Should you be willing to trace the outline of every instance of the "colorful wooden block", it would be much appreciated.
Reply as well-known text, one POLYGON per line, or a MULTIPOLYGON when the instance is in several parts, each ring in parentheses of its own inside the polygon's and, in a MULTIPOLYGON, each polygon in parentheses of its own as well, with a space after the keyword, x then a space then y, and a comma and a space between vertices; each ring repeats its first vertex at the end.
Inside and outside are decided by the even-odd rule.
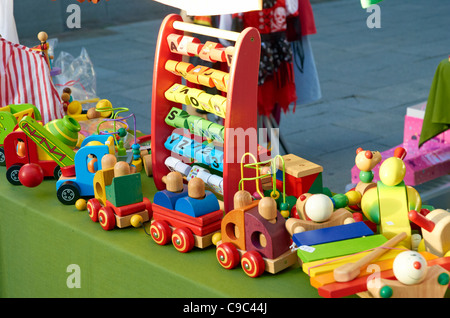
POLYGON ((181 35, 175 34, 171 34, 167 36, 167 41, 169 48, 170 51, 176 53, 178 53, 178 46, 183 36, 181 35))
POLYGON ((187 86, 179 84, 173 84, 169 89, 165 91, 164 95, 167 100, 188 105, 190 104, 188 93, 190 89, 187 86))
POLYGON ((200 44, 200 40, 197 38, 190 36, 184 35, 179 42, 177 49, 179 53, 184 55, 193 56, 197 54, 195 51, 189 50, 189 44, 195 44, 199 45, 200 44))
POLYGON ((227 80, 227 78, 229 78, 229 74, 226 72, 221 71, 217 70, 214 70, 211 75, 211 78, 213 82, 215 87, 219 90, 225 92, 227 92, 228 85, 227 80))
POLYGON ((226 61, 227 61, 228 66, 231 66, 235 52, 236 51, 234 46, 228 46, 225 50, 226 61))
POLYGON ((220 48, 224 47, 219 43, 210 41, 206 41, 203 46, 201 50, 197 56, 203 60, 211 62, 215 61, 211 56, 211 50, 213 49, 220 48))
POLYGON ((259 210, 254 210, 246 211, 244 217, 246 236, 246 251, 258 251, 264 258, 274 259, 288 251, 290 244, 290 237, 285 228, 285 220, 278 211, 276 214, 276 220, 274 224, 265 219, 260 213, 259 210))
POLYGON ((388 240, 382 234, 377 234, 369 236, 341 241, 333 242, 311 246, 300 246, 296 253, 303 262, 309 262, 331 258, 346 255, 357 253, 380 246, 388 240))
POLYGON ((143 201, 143 197, 141 181, 141 177, 140 173, 134 173, 132 174, 115 177, 112 180, 111 184, 105 187, 106 199, 114 205, 114 206, 119 207, 136 203, 143 201))
MULTIPOLYGON (((285 189, 287 194, 298 197, 305 193, 322 193, 323 191, 322 177, 323 167, 292 154, 283 155, 285 166, 285 189)), ((281 159, 278 163, 279 169, 276 174, 277 180, 277 186, 278 188, 282 187, 283 180, 281 159)))
POLYGON ((181 141, 182 137, 183 136, 173 133, 175 134, 173 134, 169 136, 164 144, 165 148, 168 150, 173 151, 174 147, 181 141))
POLYGON ((213 96, 213 95, 203 92, 203 93, 198 95, 196 99, 197 103, 195 105, 192 101, 191 104, 192 106, 203 110, 210 113, 214 113, 214 111, 211 100, 213 96))
POLYGON ((228 242, 232 243, 238 249, 242 250, 246 250, 246 237, 245 230, 244 213, 254 210, 258 211, 257 210, 258 201, 254 201, 251 205, 246 206, 242 208, 233 210, 227 213, 223 218, 221 226, 222 241, 223 243, 228 242))
POLYGON ((223 96, 219 95, 213 95, 211 99, 211 104, 213 109, 213 113, 220 117, 225 118, 227 109, 227 98, 223 96))
POLYGON ((411 248, 411 231, 410 222, 408 218, 408 214, 409 210, 408 205, 408 201, 406 187, 403 181, 397 185, 393 186, 387 186, 380 181, 377 182, 378 200, 380 215, 380 233, 387 237, 389 239, 402 232, 406 232, 407 236, 403 242, 407 248, 411 248))
POLYGON ((175 210, 193 217, 199 217, 209 213, 214 212, 220 209, 218 201, 214 194, 210 191, 206 191, 204 199, 198 199, 192 198, 188 196, 181 198, 179 198, 175 204, 175 210))
POLYGON ((174 210, 176 202, 178 199, 188 195, 188 190, 186 184, 183 189, 183 191, 179 192, 172 192, 167 190, 163 190, 156 192, 154 196, 153 203, 170 210, 174 210))
POLYGON ((354 223, 346 224, 313 230, 299 233, 295 233, 292 237, 293 241, 297 246, 306 245, 314 245, 327 243, 335 241, 339 241, 365 236, 374 235, 373 231, 363 222, 356 222, 354 223))
POLYGON ((199 74, 201 74, 206 71, 209 70, 209 67, 201 65, 198 65, 193 68, 187 73, 185 78, 190 82, 196 84, 201 84, 199 80, 199 74))

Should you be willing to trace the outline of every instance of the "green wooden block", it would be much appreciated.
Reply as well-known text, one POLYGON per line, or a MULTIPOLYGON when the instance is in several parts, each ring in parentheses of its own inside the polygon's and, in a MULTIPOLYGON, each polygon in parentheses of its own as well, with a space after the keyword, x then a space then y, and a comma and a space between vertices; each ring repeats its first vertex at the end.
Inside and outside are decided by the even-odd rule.
POLYGON ((340 241, 336 241, 328 243, 309 246, 303 246, 298 248, 297 253, 298 257, 305 263, 320 260, 349 255, 369 250, 382 245, 387 241, 386 237, 380 234, 376 234, 374 235, 351 239, 340 241))
POLYGON ((168 114, 165 119, 166 124, 175 128, 184 128, 188 129, 189 127, 188 126, 187 119, 189 115, 187 112, 179 108, 175 107, 173 107, 168 114))
POLYGON ((114 205, 114 206, 119 207, 141 202, 143 201, 143 195, 142 190, 141 177, 140 173, 131 174, 117 177, 113 178, 111 185, 106 186, 105 189, 106 199, 114 205))

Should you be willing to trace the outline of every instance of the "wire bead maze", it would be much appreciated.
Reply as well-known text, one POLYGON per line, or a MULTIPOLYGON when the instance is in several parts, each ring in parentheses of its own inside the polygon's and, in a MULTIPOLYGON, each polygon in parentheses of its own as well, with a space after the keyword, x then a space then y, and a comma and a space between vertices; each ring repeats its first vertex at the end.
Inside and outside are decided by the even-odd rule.
POLYGON ((97 134, 105 134, 116 135, 120 138, 119 142, 115 137, 114 140, 118 148, 119 155, 125 155, 126 150, 123 144, 123 140, 127 135, 129 128, 129 126, 126 120, 132 117, 133 118, 134 142, 131 146, 133 158, 133 160, 140 160, 140 146, 137 141, 137 137, 136 118, 134 113, 124 117, 119 117, 120 113, 129 111, 129 109, 124 107, 116 108, 104 107, 100 107, 95 109, 99 112, 106 112, 111 111, 111 118, 106 118, 102 121, 98 123, 97 128, 97 134), (100 126, 106 122, 114 122, 114 130, 109 132, 110 131, 100 131, 100 126), (117 123, 123 124, 126 128, 121 127, 117 130, 117 123))
POLYGON ((258 162, 253 154, 249 153, 245 153, 241 159, 241 179, 239 183, 239 190, 244 190, 244 181, 256 181, 256 193, 253 194, 254 198, 258 196, 261 198, 265 196, 260 189, 258 180, 268 177, 271 177, 272 181, 272 190, 270 194, 271 197, 276 200, 280 198, 280 193, 276 187, 276 172, 279 168, 279 165, 277 165, 277 158, 281 161, 283 179, 282 192, 282 201, 280 205, 280 212, 285 218, 289 217, 290 213, 288 203, 286 202, 285 179, 285 163, 283 157, 279 155, 277 155, 273 158, 262 162, 258 162), (254 169, 256 170, 256 176, 249 178, 244 178, 243 175, 244 175, 243 171, 244 167, 254 169), (255 163, 243 164, 245 156, 250 156, 254 161, 255 163), (270 164, 270 168, 267 172, 260 175, 261 167, 267 167, 268 164, 270 164))

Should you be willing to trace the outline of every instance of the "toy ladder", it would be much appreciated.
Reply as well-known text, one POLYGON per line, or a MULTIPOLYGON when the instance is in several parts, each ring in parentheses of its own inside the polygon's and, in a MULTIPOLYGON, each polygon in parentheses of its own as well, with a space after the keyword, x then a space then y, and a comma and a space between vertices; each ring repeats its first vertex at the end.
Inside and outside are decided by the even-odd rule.
MULTIPOLYGON (((184 103, 167 99, 165 93, 175 84, 181 84, 183 76, 167 70, 166 62, 173 63, 181 62, 183 54, 192 56, 197 55, 204 60, 200 55, 200 51, 189 54, 181 50, 177 51, 175 46, 185 43, 182 38, 185 34, 191 36, 198 34, 213 38, 209 43, 215 38, 219 38, 235 42, 234 47, 222 48, 223 51, 232 52, 224 59, 211 61, 227 63, 229 68, 227 76, 227 89, 218 96, 226 99, 222 106, 224 122, 223 161, 221 172, 223 180, 223 201, 225 213, 232 210, 234 193, 238 191, 238 185, 241 178, 240 165, 243 154, 248 152, 257 155, 257 141, 248 136, 237 135, 236 129, 257 136, 257 85, 261 42, 259 32, 254 28, 248 28, 240 33, 186 23, 176 14, 171 14, 166 17, 162 23, 157 40, 153 78, 152 104, 151 115, 151 141, 153 176, 156 187, 160 190, 166 188, 161 178, 171 171, 165 166, 165 161, 172 153, 163 145, 174 131, 174 127, 167 125, 165 119, 173 107, 182 109, 184 103), (168 39, 177 38, 182 41, 174 43, 170 42, 168 39)), ((201 44, 197 41, 197 47, 202 48, 201 44)))

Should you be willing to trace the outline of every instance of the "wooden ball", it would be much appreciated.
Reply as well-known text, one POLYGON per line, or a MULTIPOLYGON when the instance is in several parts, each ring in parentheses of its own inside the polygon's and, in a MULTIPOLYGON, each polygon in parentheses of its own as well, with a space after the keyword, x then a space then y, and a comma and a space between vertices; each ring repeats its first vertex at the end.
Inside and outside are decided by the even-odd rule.
POLYGON ((247 191, 243 190, 239 190, 239 191, 235 193, 234 198, 234 209, 239 209, 251 204, 252 200, 253 200, 251 194, 247 191))
POLYGON ((189 197, 197 199, 201 199, 205 197, 205 184, 203 180, 200 178, 196 177, 189 180, 188 185, 188 193, 189 197))
POLYGON ((171 171, 173 172, 168 173, 166 177, 166 189, 171 192, 181 192, 183 189, 183 179, 182 174, 176 171, 171 171))
POLYGON ((107 154, 103 156, 101 160, 102 169, 109 169, 114 167, 117 162, 117 158, 112 154, 107 154))
POLYGON ((276 219, 277 215, 277 205, 275 200, 271 197, 264 197, 259 201, 258 208, 260 215, 265 219, 271 222, 276 219))
POLYGON ((37 38, 42 42, 46 42, 48 38, 48 34, 46 32, 42 31, 38 33, 37 38))
POLYGON ((64 93, 61 95, 61 99, 65 102, 68 102, 70 99, 70 95, 68 93, 64 93))
POLYGON ((64 89, 63 87, 63 92, 69 94, 70 96, 72 92, 70 88, 69 87, 65 87, 64 89))
POLYGON ((118 161, 114 166, 114 176, 117 177, 126 175, 130 174, 130 167, 128 163, 124 161, 118 161))
POLYGON ((297 200, 296 203, 296 210, 299 216, 304 220, 306 220, 305 205, 308 198, 312 196, 312 194, 310 193, 305 193, 301 195, 300 195, 297 200))

